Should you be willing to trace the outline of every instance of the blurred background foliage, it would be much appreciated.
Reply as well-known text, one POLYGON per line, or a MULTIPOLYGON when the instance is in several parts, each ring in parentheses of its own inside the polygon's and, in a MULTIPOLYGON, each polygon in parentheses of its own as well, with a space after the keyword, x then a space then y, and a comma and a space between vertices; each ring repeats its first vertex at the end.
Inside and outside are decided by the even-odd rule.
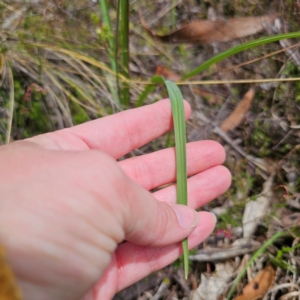
POLYGON ((74 125, 110 113, 115 107, 107 87, 107 83, 102 81, 103 72, 112 71, 106 66, 107 60, 107 45, 108 37, 105 30, 101 30, 99 6, 90 1, 46 1, 10 1, 0 3, 1 23, 1 73, 2 79, 1 100, 1 133, 2 141, 5 140, 6 132, 5 128, 9 127, 9 108, 14 100, 14 116, 12 122, 11 136, 13 140, 24 138, 41 133, 74 125), (31 89, 32 84, 39 88, 31 89))

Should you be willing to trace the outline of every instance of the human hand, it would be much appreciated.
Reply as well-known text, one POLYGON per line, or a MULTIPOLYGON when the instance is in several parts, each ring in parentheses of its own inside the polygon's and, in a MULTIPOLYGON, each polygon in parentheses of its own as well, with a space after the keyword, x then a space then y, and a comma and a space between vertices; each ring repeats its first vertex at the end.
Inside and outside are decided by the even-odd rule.
MULTIPOLYGON (((0 241, 7 249, 8 257, 23 293, 25 299, 54 300, 83 299, 111 299, 115 293, 174 261, 181 253, 181 240, 189 235, 189 246, 194 247, 205 239, 213 230, 215 223, 214 217, 206 212, 195 213, 192 209, 176 205, 176 190, 174 184, 152 194, 147 191, 175 181, 175 149, 168 149, 118 162, 116 159, 156 138, 172 128, 171 106, 167 99, 148 106, 127 111, 71 128, 43 135, 6 146, 0 147, 0 241), (175 212, 181 210, 181 227, 175 212)), ((222 166, 225 156, 223 148, 213 141, 192 142, 187 145, 187 168, 189 177, 188 182, 189 206, 194 209, 210 201, 227 190, 230 184, 230 175, 227 169, 222 166)), ((190 107, 185 102, 186 118, 190 113, 190 107)))

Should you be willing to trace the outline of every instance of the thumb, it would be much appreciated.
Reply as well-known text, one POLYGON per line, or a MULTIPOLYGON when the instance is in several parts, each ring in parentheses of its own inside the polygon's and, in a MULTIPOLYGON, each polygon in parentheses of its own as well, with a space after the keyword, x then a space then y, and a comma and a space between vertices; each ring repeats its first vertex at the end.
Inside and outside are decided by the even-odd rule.
POLYGON ((131 193, 130 198, 124 202, 130 204, 124 215, 124 221, 125 239, 135 244, 151 246, 163 246, 177 242, 178 242, 190 235, 200 221, 198 213, 193 209, 185 205, 173 204, 158 201, 153 197, 151 193, 132 183, 134 185, 135 193, 131 193))

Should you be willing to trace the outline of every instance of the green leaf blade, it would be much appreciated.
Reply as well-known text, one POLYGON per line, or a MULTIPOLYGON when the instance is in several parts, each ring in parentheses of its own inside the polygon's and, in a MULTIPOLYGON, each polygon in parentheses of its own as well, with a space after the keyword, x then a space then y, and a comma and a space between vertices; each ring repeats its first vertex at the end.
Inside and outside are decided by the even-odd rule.
MULTIPOLYGON (((175 139, 176 165, 177 192, 177 204, 187 205, 187 175, 186 152, 186 136, 185 115, 183 98, 181 93, 177 85, 170 81, 166 80, 164 82, 167 88, 169 96, 171 102, 173 121, 174 125, 175 139)), ((184 263, 184 268, 185 280, 188 276, 189 261, 188 240, 184 239, 182 242, 184 263)))
POLYGON ((166 80, 165 82, 171 102, 174 127, 175 136, 176 154, 176 167, 177 189, 177 203, 187 205, 187 180, 186 157, 186 134, 185 117, 183 99, 182 95, 177 85, 170 81, 166 80))
POLYGON ((261 38, 256 40, 245 43, 229 49, 213 57, 205 62, 201 65, 190 72, 180 79, 183 81, 190 78, 195 76, 204 70, 217 63, 229 57, 241 52, 255 47, 284 39, 300 37, 300 32, 294 32, 292 33, 282 34, 266 37, 261 38))

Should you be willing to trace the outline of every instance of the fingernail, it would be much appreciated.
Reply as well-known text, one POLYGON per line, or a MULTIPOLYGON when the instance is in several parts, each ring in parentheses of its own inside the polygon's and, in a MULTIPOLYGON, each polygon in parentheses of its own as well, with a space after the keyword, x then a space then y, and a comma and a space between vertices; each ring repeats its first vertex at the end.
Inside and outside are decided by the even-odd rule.
POLYGON ((209 213, 214 217, 215 223, 216 225, 217 221, 217 218, 215 214, 211 212, 209 213))
POLYGON ((197 226, 200 220, 197 212, 189 207, 184 205, 180 205, 176 204, 177 205, 171 205, 171 206, 175 213, 177 217, 179 223, 181 227, 186 228, 193 228, 197 226))

